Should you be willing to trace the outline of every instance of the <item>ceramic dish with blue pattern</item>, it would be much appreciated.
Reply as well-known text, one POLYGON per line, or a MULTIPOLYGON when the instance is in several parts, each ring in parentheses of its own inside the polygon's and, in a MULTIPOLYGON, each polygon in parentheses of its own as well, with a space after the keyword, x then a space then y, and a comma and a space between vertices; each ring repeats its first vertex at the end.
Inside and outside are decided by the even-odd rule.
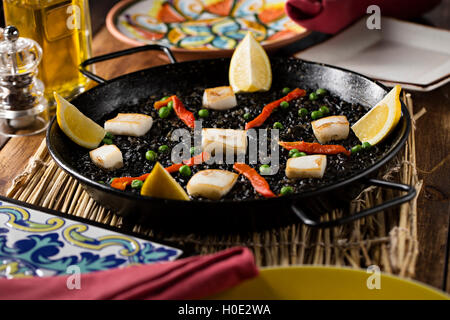
POLYGON ((171 246, 139 238, 135 235, 112 231, 116 228, 104 228, 95 223, 87 223, 82 219, 61 214, 6 198, 0 197, 0 278, 14 278, 36 276, 51 276, 71 273, 71 267, 77 266, 82 273, 95 271, 106 270, 118 267, 124 267, 137 264, 144 264, 175 260, 183 255, 183 251, 171 246))
POLYGON ((138 1, 131 0, 125 0, 117 4, 109 13, 107 19, 107 26, 112 35, 122 41, 135 46, 154 43, 170 47, 174 52, 193 51, 207 52, 216 51, 222 51, 231 52, 248 31, 252 31, 255 38, 267 49, 280 47, 306 36, 307 30, 297 25, 285 14, 284 7, 285 1, 277 0, 145 0, 138 1))

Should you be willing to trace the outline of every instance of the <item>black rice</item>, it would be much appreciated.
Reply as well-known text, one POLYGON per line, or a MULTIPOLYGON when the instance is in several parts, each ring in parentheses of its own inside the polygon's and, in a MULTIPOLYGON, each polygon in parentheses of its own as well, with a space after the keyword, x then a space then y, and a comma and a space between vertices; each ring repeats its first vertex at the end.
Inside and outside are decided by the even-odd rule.
MULTIPOLYGON (((176 94, 190 111, 194 112, 196 119, 200 119, 197 112, 202 108, 202 96, 205 88, 194 88, 189 92, 161 92, 161 96, 151 96, 145 104, 122 108, 114 113, 105 116, 100 123, 116 116, 117 112, 126 113, 142 113, 152 116, 154 120, 151 130, 144 137, 115 136, 114 142, 122 152, 124 160, 124 168, 110 172, 101 170, 92 163, 86 150, 81 148, 74 151, 73 157, 80 160, 75 162, 77 170, 92 180, 106 182, 115 177, 128 176, 139 176, 152 170, 154 163, 147 161, 144 155, 148 149, 157 152, 160 145, 168 145, 171 150, 178 143, 170 140, 173 130, 180 128, 188 128, 173 113, 168 119, 160 119, 157 112, 153 107, 154 102, 165 96, 176 94)), ((310 123, 311 119, 310 113, 325 104, 330 110, 329 115, 346 115, 351 126, 366 113, 367 109, 360 105, 348 103, 335 96, 328 94, 314 101, 310 101, 308 97, 310 90, 306 96, 291 102, 287 109, 278 108, 261 128, 266 128, 270 130, 275 122, 281 122, 284 128, 280 132, 280 141, 297 141, 316 142, 310 123), (308 116, 301 118, 298 114, 299 108, 307 108, 308 116)), ((273 192, 278 194, 283 186, 293 186, 295 194, 344 180, 364 170, 379 159, 390 147, 392 143, 388 140, 350 157, 341 154, 327 156, 327 167, 323 179, 310 179, 290 180, 285 175, 285 165, 288 158, 288 151, 280 147, 280 167, 277 174, 270 176, 265 176, 273 192)), ((238 106, 228 111, 218 111, 210 110, 208 118, 202 119, 203 128, 219 128, 244 129, 246 121, 242 116, 246 113, 250 113, 250 119, 255 118, 266 104, 284 96, 281 89, 286 85, 279 83, 273 85, 272 90, 268 92, 241 94, 237 94, 238 106)), ((242 175, 235 186, 222 200, 231 199, 235 200, 253 198, 262 198, 242 175)), ((212 168, 233 171, 232 164, 203 164, 192 167, 193 174, 200 170, 212 168)), ((360 142, 351 130, 347 140, 331 142, 335 144, 340 144, 349 149, 360 142)), ((158 154, 158 161, 165 167, 171 165, 170 152, 158 154)), ((189 179, 176 172, 173 176, 184 188, 189 179)), ((258 171, 259 165, 251 165, 258 171)), ((140 192, 129 188, 129 192, 140 192)), ((268 137, 270 146, 270 131, 268 137)))

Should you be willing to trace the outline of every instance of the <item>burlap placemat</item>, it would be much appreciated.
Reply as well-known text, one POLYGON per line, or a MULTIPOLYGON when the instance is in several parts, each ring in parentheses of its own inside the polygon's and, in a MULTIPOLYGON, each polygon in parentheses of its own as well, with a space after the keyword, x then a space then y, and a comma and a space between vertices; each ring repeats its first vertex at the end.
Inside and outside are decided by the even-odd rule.
MULTIPOLYGON (((234 234, 171 234, 158 232, 136 225, 134 231, 177 243, 181 245, 188 243, 193 245, 200 254, 212 253, 232 246, 241 245, 249 247, 254 252, 256 261, 259 266, 271 266, 301 264, 347 266, 362 268, 372 265, 378 265, 383 271, 404 276, 413 276, 418 252, 417 233, 417 216, 416 198, 409 203, 347 225, 328 229, 313 229, 300 224, 265 231, 234 234)), ((80 184, 57 166, 48 153, 44 140, 24 172, 15 179, 6 196, 33 204, 49 208, 105 224, 121 227, 121 218, 96 203, 83 189, 80 184)), ((404 149, 389 166, 379 172, 380 178, 414 185, 419 194, 422 184, 417 175, 415 154, 414 123, 424 112, 424 110, 412 118, 413 130, 404 149)), ((371 187, 362 192, 358 197, 349 204, 350 213, 366 208, 396 196, 398 192, 371 187)), ((337 218, 343 215, 342 210, 336 210, 324 216, 324 219, 337 218)), ((412 101, 409 94, 402 96, 412 115, 412 101)))

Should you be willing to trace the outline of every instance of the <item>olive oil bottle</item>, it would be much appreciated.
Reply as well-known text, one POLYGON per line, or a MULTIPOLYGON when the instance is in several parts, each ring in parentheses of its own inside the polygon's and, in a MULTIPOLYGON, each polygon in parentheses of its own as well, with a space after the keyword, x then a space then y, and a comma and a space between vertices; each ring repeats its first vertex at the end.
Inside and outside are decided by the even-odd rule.
POLYGON ((3 0, 5 19, 6 25, 12 25, 18 28, 22 37, 30 38, 39 43, 43 51, 43 55, 38 76, 45 84, 45 96, 49 102, 53 103, 53 91, 57 92, 64 97, 69 99, 82 92, 89 86, 89 80, 78 71, 79 64, 92 56, 91 41, 91 25, 88 0, 3 0))

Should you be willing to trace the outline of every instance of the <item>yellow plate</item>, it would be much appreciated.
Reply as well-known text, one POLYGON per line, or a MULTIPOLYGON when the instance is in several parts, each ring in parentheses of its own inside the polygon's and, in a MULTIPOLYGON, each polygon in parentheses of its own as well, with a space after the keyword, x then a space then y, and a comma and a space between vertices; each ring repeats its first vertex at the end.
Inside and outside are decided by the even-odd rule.
MULTIPOLYGON (((368 289, 367 282, 369 277, 375 275, 364 270, 358 270, 347 268, 303 266, 297 267, 262 268, 259 276, 224 292, 214 296, 210 299, 246 299, 271 300, 275 299, 292 300, 335 300, 348 299, 377 300, 375 299, 389 300, 398 299, 402 300, 409 299, 431 299, 435 300, 449 299, 450 297, 444 293, 420 283, 381 273, 379 283, 381 289, 368 289)), ((372 285, 376 284, 372 277, 371 280, 372 285)))

